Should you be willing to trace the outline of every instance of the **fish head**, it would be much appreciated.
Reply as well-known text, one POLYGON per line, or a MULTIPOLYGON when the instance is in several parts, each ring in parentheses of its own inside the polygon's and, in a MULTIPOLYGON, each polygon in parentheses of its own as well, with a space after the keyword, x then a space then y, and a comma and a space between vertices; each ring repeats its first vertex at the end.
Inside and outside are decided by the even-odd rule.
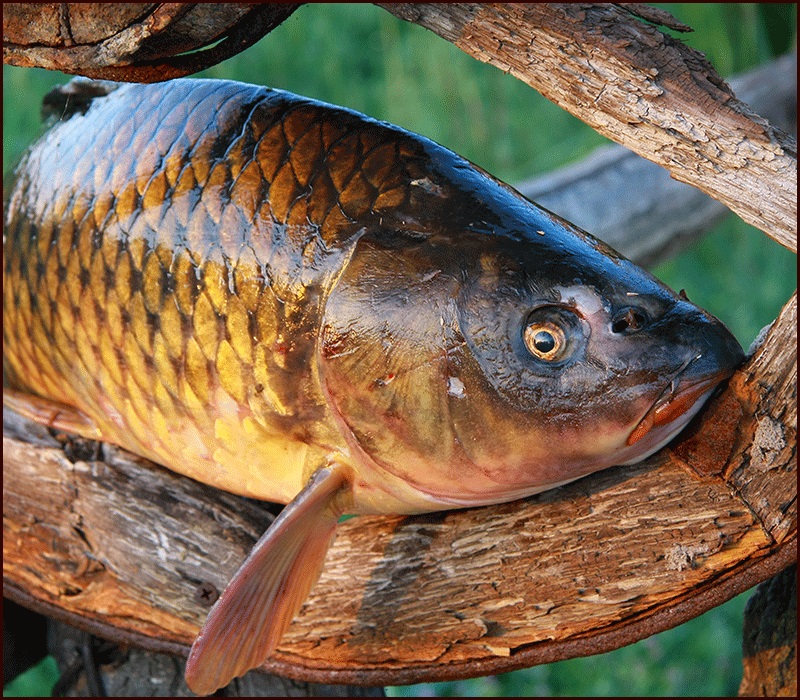
POLYGON ((664 446, 691 420, 718 384, 730 376, 744 356, 739 343, 721 322, 601 242, 499 185, 491 202, 450 210, 451 225, 463 211, 480 211, 459 225, 417 237, 373 232, 364 235, 328 301, 321 337, 321 375, 334 413, 366 468, 384 471, 432 498, 438 508, 482 505, 524 497, 614 465, 638 462, 664 446))
MULTIPOLYGON (((691 420, 718 384, 729 377, 744 358, 740 344, 720 321, 589 235, 573 230, 550 245, 530 237, 517 241, 500 240, 460 286, 457 304, 458 330, 466 343, 453 352, 450 367, 457 367, 464 402, 451 402, 451 414, 461 444, 475 446, 469 450, 473 461, 520 484, 534 470, 547 484, 558 484, 609 466, 639 462, 665 445, 691 420)), ((572 227, 551 216, 547 225, 537 228, 534 236, 544 238, 572 227)))

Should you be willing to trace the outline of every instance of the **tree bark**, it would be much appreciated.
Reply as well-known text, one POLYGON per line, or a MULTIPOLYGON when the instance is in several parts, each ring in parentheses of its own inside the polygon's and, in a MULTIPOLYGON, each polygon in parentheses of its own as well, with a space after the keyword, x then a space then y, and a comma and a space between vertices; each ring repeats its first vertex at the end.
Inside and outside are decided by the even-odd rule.
POLYGON ((137 82, 156 82, 189 75, 219 63, 251 46, 291 15, 301 5, 282 3, 5 3, 3 9, 3 62, 23 67, 39 67, 98 79, 137 82))
MULTIPOLYGON (((601 147, 581 161, 542 176, 535 177, 515 185, 522 194, 608 243, 614 248, 641 265, 650 267, 672 256, 696 240, 730 212, 726 206, 695 188, 670 177, 669 171, 620 145, 601 147)), ((797 95, 796 54, 788 54, 758 68, 731 79, 730 83, 738 98, 783 131, 792 132, 796 129, 796 105, 797 95)))

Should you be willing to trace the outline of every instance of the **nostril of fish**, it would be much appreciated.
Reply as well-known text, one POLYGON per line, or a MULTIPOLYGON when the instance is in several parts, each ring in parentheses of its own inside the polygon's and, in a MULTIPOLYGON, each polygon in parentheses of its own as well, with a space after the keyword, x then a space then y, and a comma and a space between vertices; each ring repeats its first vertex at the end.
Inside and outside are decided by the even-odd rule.
POLYGON ((612 320, 612 332, 617 333, 628 333, 640 330, 647 323, 647 317, 643 310, 633 307, 626 307, 618 312, 612 320))

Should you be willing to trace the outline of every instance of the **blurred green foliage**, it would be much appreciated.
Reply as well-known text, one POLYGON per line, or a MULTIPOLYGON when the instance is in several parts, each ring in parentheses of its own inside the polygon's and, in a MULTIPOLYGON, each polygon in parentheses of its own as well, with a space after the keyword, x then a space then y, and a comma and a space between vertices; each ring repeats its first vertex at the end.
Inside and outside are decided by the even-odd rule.
MULTIPOLYGON (((282 88, 361 111, 431 137, 511 184, 581 158, 607 140, 516 79, 475 60, 425 29, 400 21, 373 5, 335 3, 306 5, 257 45, 200 76, 227 78, 282 88)), ((391 696, 657 695, 735 695, 741 676, 741 628, 745 594, 684 625, 608 654, 571 660, 483 679, 387 689, 391 696)), ((796 257, 732 214, 701 241, 672 260, 656 268, 655 273, 675 289, 685 288, 691 298, 726 322, 745 347, 774 318, 796 285, 796 257)), ((725 78, 763 63, 794 46, 796 39, 796 4, 708 3, 672 3, 659 5, 696 30, 679 38, 704 53, 725 78)), ((7 172, 25 148, 41 131, 39 111, 42 96, 52 87, 70 78, 62 74, 3 66, 3 169, 7 172)), ((56 676, 51 658, 34 670, 32 684, 22 677, 3 695, 28 696, 47 694, 56 676)))

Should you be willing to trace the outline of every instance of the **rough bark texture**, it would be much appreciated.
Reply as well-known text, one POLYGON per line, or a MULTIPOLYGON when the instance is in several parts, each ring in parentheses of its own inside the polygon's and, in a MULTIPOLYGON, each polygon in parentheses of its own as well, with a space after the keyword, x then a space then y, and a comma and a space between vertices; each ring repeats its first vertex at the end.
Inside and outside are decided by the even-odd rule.
POLYGON ((744 675, 738 694, 744 697, 797 697, 797 566, 792 566, 758 587, 757 591, 749 601, 745 613, 743 648, 744 660, 744 675))
MULTIPOLYGON (((781 570, 796 559, 796 296, 791 299, 754 354, 679 441, 640 465, 610 470, 540 496, 500 506, 410 518, 364 517, 344 522, 321 579, 267 669, 301 680, 375 685, 455 678, 507 670, 616 648, 694 617, 781 570)), ((185 654, 217 590, 221 590, 272 516, 268 508, 197 484, 109 446, 59 439, 4 412, 4 593, 19 602, 120 642, 134 642, 156 651, 185 654)), ((387 5, 390 11, 428 26, 471 53, 511 71, 607 135, 667 167, 675 178, 695 184, 792 249, 796 249, 796 157, 793 142, 750 114, 698 56, 613 5, 387 5)))
POLYGON ((5 3, 3 9, 3 62, 25 67, 40 67, 100 79, 140 82, 154 82, 188 75, 217 64, 249 47, 277 26, 297 9, 299 4, 213 3, 5 3))
POLYGON ((702 55, 638 19, 622 7, 609 4, 574 3, 500 4, 399 4, 380 4, 392 14, 430 29, 473 56, 518 77, 604 135, 669 170, 674 179, 693 185, 715 198, 750 223, 796 252, 797 218, 796 140, 770 126, 735 98, 729 88, 702 55))

